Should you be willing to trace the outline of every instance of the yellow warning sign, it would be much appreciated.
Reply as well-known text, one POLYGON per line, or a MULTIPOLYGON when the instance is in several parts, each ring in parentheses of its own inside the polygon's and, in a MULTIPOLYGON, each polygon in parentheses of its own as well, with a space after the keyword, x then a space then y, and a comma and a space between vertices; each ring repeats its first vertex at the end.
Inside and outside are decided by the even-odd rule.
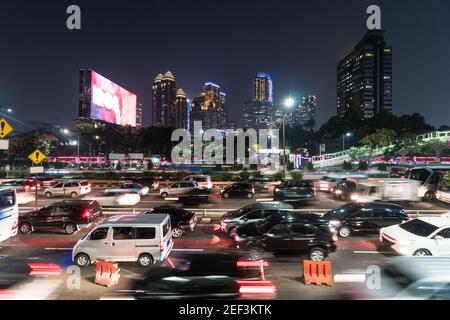
POLYGON ((1 118, 3 119, 0 119, 0 138, 2 139, 9 135, 13 130, 12 126, 7 122, 5 118, 1 118))
POLYGON ((30 154, 29 157, 29 158, 33 163, 38 164, 42 162, 42 161, 46 159, 46 157, 41 151, 37 149, 37 150, 30 154))

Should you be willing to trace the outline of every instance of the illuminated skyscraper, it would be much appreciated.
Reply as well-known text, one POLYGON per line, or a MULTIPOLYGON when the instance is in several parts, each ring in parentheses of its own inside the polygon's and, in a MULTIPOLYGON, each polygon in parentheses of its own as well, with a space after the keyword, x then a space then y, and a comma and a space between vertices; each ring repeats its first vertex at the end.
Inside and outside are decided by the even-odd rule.
POLYGON ((177 92, 175 79, 173 75, 170 71, 167 71, 164 76, 162 74, 158 74, 153 83, 152 109, 153 117, 153 124, 158 125, 175 126, 176 93, 177 92))
POLYGON ((138 102, 136 106, 136 127, 138 127, 138 128, 142 127, 143 111, 143 106, 141 102, 138 102))
POLYGON ((189 111, 188 100, 185 93, 184 92, 181 88, 177 90, 176 97, 176 106, 175 113, 174 126, 177 128, 189 129, 189 122, 188 117, 189 111))
POLYGON ((273 103, 273 84, 271 76, 268 74, 259 72, 256 76, 254 80, 253 100, 263 102, 268 102, 273 103))
POLYGON ((203 130, 211 129, 209 128, 225 129, 227 125, 227 110, 225 102, 226 102, 226 94, 220 90, 220 86, 211 82, 207 82, 198 96, 193 99, 192 106, 192 110, 190 114, 190 128, 193 129, 193 121, 202 121, 203 130))
POLYGON ((356 108, 362 111, 363 118, 371 118, 383 111, 392 111, 392 47, 386 45, 384 38, 385 31, 379 30, 374 30, 368 32, 349 55, 339 62, 337 70, 337 114, 343 116, 348 108, 356 108))
POLYGON ((248 100, 244 102, 243 110, 244 128, 262 129, 271 128, 274 124, 275 110, 273 103, 273 84, 271 76, 265 73, 258 73, 253 82, 253 100, 248 100))

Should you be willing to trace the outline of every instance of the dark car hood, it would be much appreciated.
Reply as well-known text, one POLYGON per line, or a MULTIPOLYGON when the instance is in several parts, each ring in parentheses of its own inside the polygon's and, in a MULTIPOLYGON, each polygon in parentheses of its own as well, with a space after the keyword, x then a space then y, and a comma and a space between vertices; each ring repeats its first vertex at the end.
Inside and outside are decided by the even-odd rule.
POLYGON ((261 233, 259 229, 258 228, 258 224, 256 223, 251 223, 249 224, 248 224, 238 227, 236 231, 238 236, 246 237, 250 237, 261 236, 261 233))
POLYGON ((31 212, 22 213, 18 216, 21 217, 26 217, 24 218, 28 217, 37 216, 35 215, 39 212, 37 211, 29 211, 31 212))
POLYGON ((242 214, 237 210, 232 211, 228 212, 223 215, 223 218, 227 219, 228 218, 235 218, 240 216, 242 214))

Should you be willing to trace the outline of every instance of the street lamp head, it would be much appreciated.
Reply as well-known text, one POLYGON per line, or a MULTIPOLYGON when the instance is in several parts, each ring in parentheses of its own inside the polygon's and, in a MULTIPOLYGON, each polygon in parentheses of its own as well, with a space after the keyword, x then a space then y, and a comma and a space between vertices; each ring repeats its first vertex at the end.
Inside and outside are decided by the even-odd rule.
POLYGON ((288 108, 288 109, 293 107, 295 103, 294 99, 291 97, 289 97, 285 99, 284 104, 285 107, 288 108))
POLYGON ((346 132, 346 137, 349 137, 353 135, 351 134, 353 133, 349 132, 347 134, 346 132))
POLYGON ((10 108, 8 108, 7 111, 8 113, 12 113, 13 110, 10 108))
POLYGON ((68 134, 70 133, 68 129, 63 129, 63 133, 67 135, 68 134))

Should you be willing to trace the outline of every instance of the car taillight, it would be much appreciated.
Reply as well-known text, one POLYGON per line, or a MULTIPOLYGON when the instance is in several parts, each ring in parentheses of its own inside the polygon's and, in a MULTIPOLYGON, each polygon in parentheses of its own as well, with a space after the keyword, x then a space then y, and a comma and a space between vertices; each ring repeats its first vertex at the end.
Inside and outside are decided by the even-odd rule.
POLYGON ((337 242, 339 240, 337 235, 333 235, 332 238, 333 242, 337 242))
POLYGON ((253 187, 252 189, 252 193, 255 193, 255 189, 253 187))
POLYGON ((87 219, 91 217, 91 213, 87 208, 82 214, 82 219, 87 219))
POLYGON ((272 294, 276 292, 276 288, 275 287, 272 283, 271 281, 237 281, 239 288, 239 293, 242 294, 272 294))
POLYGON ((256 268, 263 267, 268 267, 269 265, 267 261, 262 260, 258 261, 250 260, 241 260, 237 261, 237 267, 252 267, 256 268))
POLYGON ((189 221, 189 225, 192 225, 194 222, 194 218, 191 218, 189 221))
POLYGON ((26 191, 30 190, 30 186, 26 185, 25 187, 25 191, 26 191))

